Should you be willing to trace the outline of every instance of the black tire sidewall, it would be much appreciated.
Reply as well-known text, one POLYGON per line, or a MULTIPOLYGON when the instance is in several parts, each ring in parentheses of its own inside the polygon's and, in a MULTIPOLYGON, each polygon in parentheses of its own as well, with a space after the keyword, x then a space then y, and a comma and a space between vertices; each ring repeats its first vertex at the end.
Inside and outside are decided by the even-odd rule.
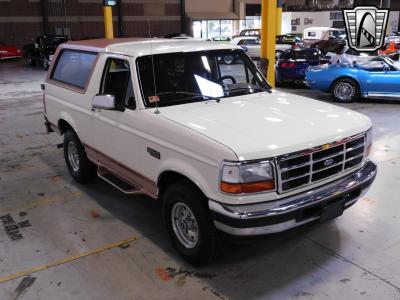
POLYGON ((173 184, 167 189, 162 197, 163 201, 163 216, 165 225, 173 245, 175 249, 185 260, 194 265, 202 265, 214 259, 217 254, 219 243, 219 235, 213 223, 204 195, 196 188, 185 182, 178 182, 173 184), (196 218, 199 230, 199 239, 197 245, 193 248, 190 249, 185 247, 176 236, 172 225, 171 216, 173 205, 179 202, 181 202, 188 206, 196 218))
POLYGON ((35 66, 36 64, 35 60, 30 56, 28 56, 28 64, 31 66, 35 66))
POLYGON ((42 62, 42 67, 46 70, 48 70, 49 66, 49 63, 47 58, 46 57, 42 57, 41 64, 42 62))
POLYGON ((353 102, 357 99, 359 98, 359 94, 360 94, 359 88, 357 84, 354 80, 350 79, 343 78, 343 79, 336 80, 332 86, 331 93, 333 97, 337 102, 342 103, 349 103, 353 102), (340 99, 336 96, 335 91, 336 87, 342 83, 346 83, 351 84, 354 90, 353 96, 348 100, 344 100, 340 99))

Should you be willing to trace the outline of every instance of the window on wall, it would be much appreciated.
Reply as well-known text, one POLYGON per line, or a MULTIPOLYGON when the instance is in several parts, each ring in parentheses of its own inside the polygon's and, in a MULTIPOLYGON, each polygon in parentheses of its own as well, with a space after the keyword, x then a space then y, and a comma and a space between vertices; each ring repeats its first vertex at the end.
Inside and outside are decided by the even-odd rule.
POLYGON ((207 38, 209 38, 216 37, 221 35, 221 20, 208 20, 207 27, 208 30, 207 35, 208 33, 207 38))
POLYGON ((193 24, 193 36, 196 38, 201 38, 202 36, 202 21, 194 21, 193 24))
POLYGON ((211 39, 217 37, 231 37, 237 35, 239 35, 242 30, 247 29, 257 29, 261 28, 261 19, 258 15, 254 17, 248 17, 243 20, 199 20, 193 21, 193 36, 196 38, 211 39))
POLYGON ((221 20, 221 36, 226 36, 231 37, 233 34, 233 20, 221 20))

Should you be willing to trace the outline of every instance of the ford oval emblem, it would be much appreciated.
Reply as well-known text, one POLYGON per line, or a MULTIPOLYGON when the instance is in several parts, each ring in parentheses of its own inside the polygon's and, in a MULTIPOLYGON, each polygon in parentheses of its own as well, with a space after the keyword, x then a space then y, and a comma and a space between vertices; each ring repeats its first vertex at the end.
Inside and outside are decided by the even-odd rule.
POLYGON ((324 166, 326 167, 331 166, 334 162, 334 160, 332 159, 327 159, 326 161, 325 159, 324 166))

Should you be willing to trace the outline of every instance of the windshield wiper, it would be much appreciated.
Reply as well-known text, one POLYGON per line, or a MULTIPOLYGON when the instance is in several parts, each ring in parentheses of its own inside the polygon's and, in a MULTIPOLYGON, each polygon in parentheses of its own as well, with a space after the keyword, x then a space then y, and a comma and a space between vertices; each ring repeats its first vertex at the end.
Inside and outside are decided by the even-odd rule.
POLYGON ((241 91, 241 90, 245 91, 246 89, 246 91, 253 90, 260 92, 265 92, 272 93, 271 89, 259 87, 247 87, 245 88, 236 88, 228 90, 226 91, 228 92, 237 91, 241 91))
MULTIPOLYGON (((161 96, 163 95, 180 94, 184 94, 193 96, 198 97, 203 97, 207 99, 205 100, 213 100, 217 102, 218 104, 221 100, 222 99, 215 97, 206 95, 195 93, 188 92, 182 91, 168 91, 164 92, 160 92, 156 94, 161 96)), ((180 99, 182 101, 187 100, 189 99, 180 99)))

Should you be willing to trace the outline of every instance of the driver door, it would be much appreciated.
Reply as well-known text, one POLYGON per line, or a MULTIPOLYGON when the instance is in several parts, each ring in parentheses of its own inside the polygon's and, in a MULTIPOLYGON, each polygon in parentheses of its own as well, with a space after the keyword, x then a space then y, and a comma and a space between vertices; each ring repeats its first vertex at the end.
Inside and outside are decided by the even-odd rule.
POLYGON ((140 169, 139 162, 145 158, 137 157, 146 153, 139 150, 140 142, 139 136, 134 132, 137 132, 138 116, 139 111, 136 108, 136 104, 130 65, 130 58, 116 55, 103 57, 104 61, 103 74, 98 93, 98 95, 110 95, 115 96, 116 108, 111 110, 103 109, 93 109, 93 125, 95 138, 92 146, 94 151, 101 157, 100 161, 110 166, 122 166, 130 170, 136 170, 140 169))
POLYGON ((363 81, 365 86, 365 89, 370 97, 381 97, 400 98, 400 91, 399 87, 400 77, 400 71, 396 70, 391 70, 390 66, 386 62, 382 62, 382 68, 377 69, 369 71, 365 71, 365 77, 363 81))

